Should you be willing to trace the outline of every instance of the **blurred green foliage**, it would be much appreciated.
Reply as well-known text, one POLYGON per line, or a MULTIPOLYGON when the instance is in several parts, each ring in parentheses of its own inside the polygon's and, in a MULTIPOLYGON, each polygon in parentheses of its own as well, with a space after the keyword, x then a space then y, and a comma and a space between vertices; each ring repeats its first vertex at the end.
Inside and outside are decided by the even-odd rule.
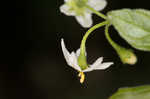
POLYGON ((150 99, 150 85, 145 85, 143 86, 134 87, 128 88, 121 88, 113 95, 108 99, 150 99))

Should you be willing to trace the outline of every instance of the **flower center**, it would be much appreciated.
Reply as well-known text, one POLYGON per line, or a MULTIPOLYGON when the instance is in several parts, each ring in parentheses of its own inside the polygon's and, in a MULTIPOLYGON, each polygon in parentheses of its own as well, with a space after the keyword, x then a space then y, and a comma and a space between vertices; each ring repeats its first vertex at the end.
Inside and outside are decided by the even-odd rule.
POLYGON ((85 4, 89 1, 87 0, 73 0, 75 1, 77 6, 81 8, 85 6, 85 4))
POLYGON ((84 15, 85 7, 85 6, 88 1, 89 0, 72 0, 66 3, 72 8, 69 10, 75 11, 75 12, 77 16, 84 15))

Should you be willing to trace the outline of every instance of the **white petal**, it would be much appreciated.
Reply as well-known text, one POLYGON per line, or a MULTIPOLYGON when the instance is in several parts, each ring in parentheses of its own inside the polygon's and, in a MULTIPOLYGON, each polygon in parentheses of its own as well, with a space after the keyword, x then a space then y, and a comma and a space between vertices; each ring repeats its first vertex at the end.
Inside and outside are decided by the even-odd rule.
POLYGON ((107 4, 106 0, 88 0, 88 5, 95 9, 95 10, 99 11, 103 9, 104 9, 107 4))
POLYGON ((95 68, 100 65, 101 65, 102 61, 103 61, 103 57, 98 58, 91 66, 90 64, 90 67, 95 68))
POLYGON ((61 45, 63 53, 64 56, 68 65, 71 65, 73 63, 70 63, 70 59, 71 55, 70 54, 66 48, 64 42, 63 38, 62 40, 61 38, 61 45))
POLYGON ((111 64, 112 66, 113 62, 108 62, 102 63, 103 59, 101 56, 100 58, 99 58, 91 65, 89 66, 92 68, 94 69, 92 70, 98 70, 103 69, 101 70, 108 68, 111 64))
POLYGON ((80 26, 83 26, 85 28, 91 27, 93 22, 92 19, 92 17, 91 13, 85 13, 84 15, 80 16, 76 16, 77 21, 82 25, 80 26))
POLYGON ((60 6, 60 11, 66 15, 69 16, 74 16, 75 14, 75 12, 71 10, 70 11, 70 6, 66 5, 68 4, 63 4, 65 5, 60 6))
POLYGON ((113 62, 109 62, 101 63, 103 59, 102 57, 98 58, 93 64, 94 65, 90 65, 90 67, 84 70, 83 71, 83 72, 87 72, 95 70, 103 70, 109 67, 113 64, 113 62))
POLYGON ((64 0, 64 2, 70 2, 72 0, 64 0))
MULTIPOLYGON (((81 48, 77 49, 76 54, 77 58, 80 54, 80 49, 81 48)), ((85 56, 87 56, 87 52, 85 50, 85 56)))
POLYGON ((65 58, 68 65, 75 69, 79 71, 81 71, 80 67, 78 65, 77 58, 74 52, 73 52, 70 54, 66 48, 64 42, 63 38, 62 40, 61 38, 61 44, 63 53, 65 58))
POLYGON ((109 67, 114 63, 112 62, 107 62, 103 63, 95 68, 97 70, 103 70, 109 67))
POLYGON ((64 2, 68 2, 68 0, 64 0, 64 2))
POLYGON ((90 67, 82 71, 87 72, 88 72, 96 69, 97 67, 97 66, 101 65, 101 63, 103 59, 103 57, 98 58, 91 66, 90 64, 90 67))
POLYGON ((77 49, 76 54, 77 58, 80 54, 80 49, 81 48, 77 49))
POLYGON ((72 63, 71 66, 73 68, 79 71, 81 71, 81 69, 79 65, 78 64, 78 60, 77 59, 79 58, 77 58, 75 53, 73 51, 71 54, 70 62, 72 63))
POLYGON ((88 72, 93 71, 93 68, 90 67, 86 69, 81 72, 88 72))

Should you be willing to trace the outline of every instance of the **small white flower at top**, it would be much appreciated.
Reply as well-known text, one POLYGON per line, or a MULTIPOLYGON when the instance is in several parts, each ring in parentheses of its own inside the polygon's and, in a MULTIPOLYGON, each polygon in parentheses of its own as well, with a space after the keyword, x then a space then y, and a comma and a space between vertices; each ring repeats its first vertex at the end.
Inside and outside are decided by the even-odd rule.
POLYGON ((79 77, 81 77, 80 82, 81 83, 83 83, 85 78, 84 72, 89 72, 95 70, 103 70, 107 68, 113 64, 113 62, 108 62, 102 63, 103 59, 103 57, 98 58, 92 65, 88 65, 90 66, 83 70, 82 70, 78 64, 78 57, 80 54, 80 49, 77 50, 75 54, 75 52, 68 53, 70 52, 66 49, 64 42, 63 38, 62 40, 61 38, 61 45, 64 56, 66 60, 67 64, 79 72, 79 77))
POLYGON ((76 19, 81 25, 82 26, 86 28, 91 27, 93 22, 92 19, 92 14, 93 12, 86 7, 88 6, 95 10, 95 11, 99 11, 103 9, 104 9, 107 4, 108 3, 104 0, 64 0, 65 4, 64 3, 61 7, 60 5, 60 11, 66 15, 69 16, 75 16, 76 19))

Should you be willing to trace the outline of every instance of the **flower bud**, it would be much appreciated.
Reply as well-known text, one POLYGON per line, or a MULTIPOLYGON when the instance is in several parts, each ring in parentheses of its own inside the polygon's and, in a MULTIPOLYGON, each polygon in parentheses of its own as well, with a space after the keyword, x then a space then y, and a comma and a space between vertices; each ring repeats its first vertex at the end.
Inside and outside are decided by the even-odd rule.
POLYGON ((124 64, 128 64, 133 65, 137 62, 137 58, 135 54, 134 54, 132 50, 124 48, 120 46, 120 48, 118 49, 116 49, 119 56, 121 60, 124 64))
POLYGON ((108 31, 109 27, 109 25, 106 25, 105 30, 105 35, 108 41, 116 51, 119 56, 121 60, 124 64, 128 64, 133 65, 137 62, 137 58, 135 54, 134 54, 132 50, 128 49, 125 48, 119 45, 113 41, 109 35, 108 31))

